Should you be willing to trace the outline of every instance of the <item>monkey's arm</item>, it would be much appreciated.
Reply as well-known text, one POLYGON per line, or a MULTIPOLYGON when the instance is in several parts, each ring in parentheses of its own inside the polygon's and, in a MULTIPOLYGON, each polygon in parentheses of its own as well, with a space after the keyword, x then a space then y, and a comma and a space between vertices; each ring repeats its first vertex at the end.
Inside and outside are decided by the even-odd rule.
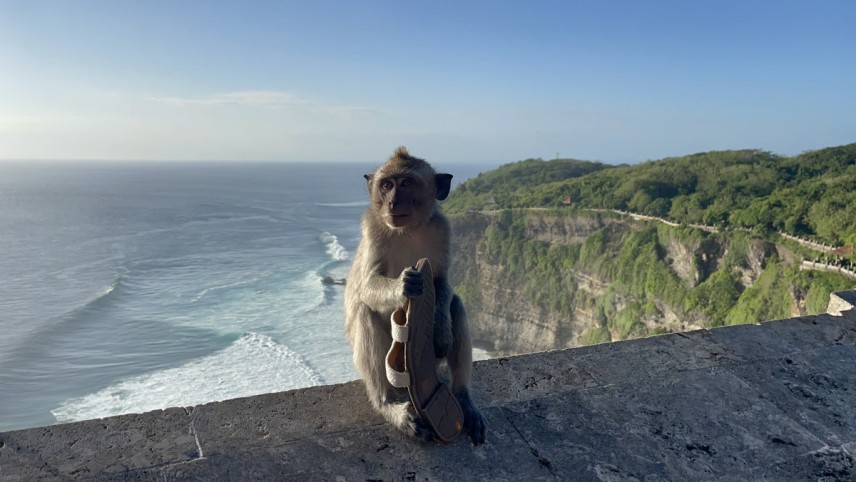
POLYGON ((446 278, 442 277, 438 277, 434 279, 435 295, 435 299, 438 310, 443 309, 448 315, 450 308, 450 306, 453 294, 452 289, 446 278))
POLYGON ((453 335, 452 336, 450 306, 454 295, 450 285, 445 277, 438 277, 434 279, 436 309, 435 314, 434 339, 435 355, 438 358, 445 358, 452 343, 453 335))
POLYGON ((423 282, 421 274, 412 268, 404 269, 398 278, 392 278, 385 276, 376 268, 367 275, 364 282, 364 289, 360 290, 360 297, 365 304, 375 311, 383 313, 391 312, 403 305, 406 299, 420 296, 423 290, 423 282))

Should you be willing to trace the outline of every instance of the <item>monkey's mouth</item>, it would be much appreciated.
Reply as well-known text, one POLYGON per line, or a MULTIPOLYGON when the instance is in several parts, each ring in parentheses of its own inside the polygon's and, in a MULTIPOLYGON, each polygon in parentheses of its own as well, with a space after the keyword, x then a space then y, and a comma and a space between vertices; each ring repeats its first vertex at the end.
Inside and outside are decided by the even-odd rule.
POLYGON ((388 214, 387 217, 387 223, 392 227, 398 228, 406 226, 409 222, 410 215, 406 214, 388 214))

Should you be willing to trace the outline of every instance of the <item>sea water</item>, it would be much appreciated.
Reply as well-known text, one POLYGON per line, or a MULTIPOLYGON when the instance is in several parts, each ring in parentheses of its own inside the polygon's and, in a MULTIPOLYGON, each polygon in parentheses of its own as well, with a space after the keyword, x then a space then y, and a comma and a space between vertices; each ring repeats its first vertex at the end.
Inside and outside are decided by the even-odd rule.
MULTIPOLYGON (((180 406, 357 379, 343 331, 343 286, 322 284, 323 277, 345 278, 359 239, 359 219, 368 204, 363 174, 376 166, 354 164, 107 162, 0 162, 0 431, 180 406)), ((483 170, 477 166, 450 166, 458 182, 483 170)))

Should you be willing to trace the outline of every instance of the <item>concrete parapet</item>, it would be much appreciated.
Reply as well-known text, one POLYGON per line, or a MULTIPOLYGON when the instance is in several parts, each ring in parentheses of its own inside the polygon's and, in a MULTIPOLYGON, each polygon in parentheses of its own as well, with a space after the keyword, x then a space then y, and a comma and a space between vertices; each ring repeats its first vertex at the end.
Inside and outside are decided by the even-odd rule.
MULTIPOLYGON (((464 436, 450 445, 416 442, 400 434, 370 409, 361 381, 250 397, 196 406, 0 433, 0 480, 369 480, 856 480, 856 311, 843 309, 841 316, 819 315, 483 361, 474 365, 474 396, 490 424, 486 444, 473 448, 464 436)), ((838 297, 853 300, 855 292, 838 297)))

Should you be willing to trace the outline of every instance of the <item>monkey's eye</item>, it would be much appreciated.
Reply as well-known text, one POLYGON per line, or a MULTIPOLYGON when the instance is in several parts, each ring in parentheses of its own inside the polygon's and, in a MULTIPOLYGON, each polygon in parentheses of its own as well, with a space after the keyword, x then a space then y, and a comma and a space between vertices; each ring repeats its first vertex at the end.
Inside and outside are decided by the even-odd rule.
POLYGON ((381 188, 386 191, 390 190, 394 187, 394 183, 390 180, 386 179, 388 180, 384 180, 381 184, 381 188))
POLYGON ((411 187, 413 184, 413 180, 409 178, 406 178, 402 181, 401 186, 404 187, 411 187))

